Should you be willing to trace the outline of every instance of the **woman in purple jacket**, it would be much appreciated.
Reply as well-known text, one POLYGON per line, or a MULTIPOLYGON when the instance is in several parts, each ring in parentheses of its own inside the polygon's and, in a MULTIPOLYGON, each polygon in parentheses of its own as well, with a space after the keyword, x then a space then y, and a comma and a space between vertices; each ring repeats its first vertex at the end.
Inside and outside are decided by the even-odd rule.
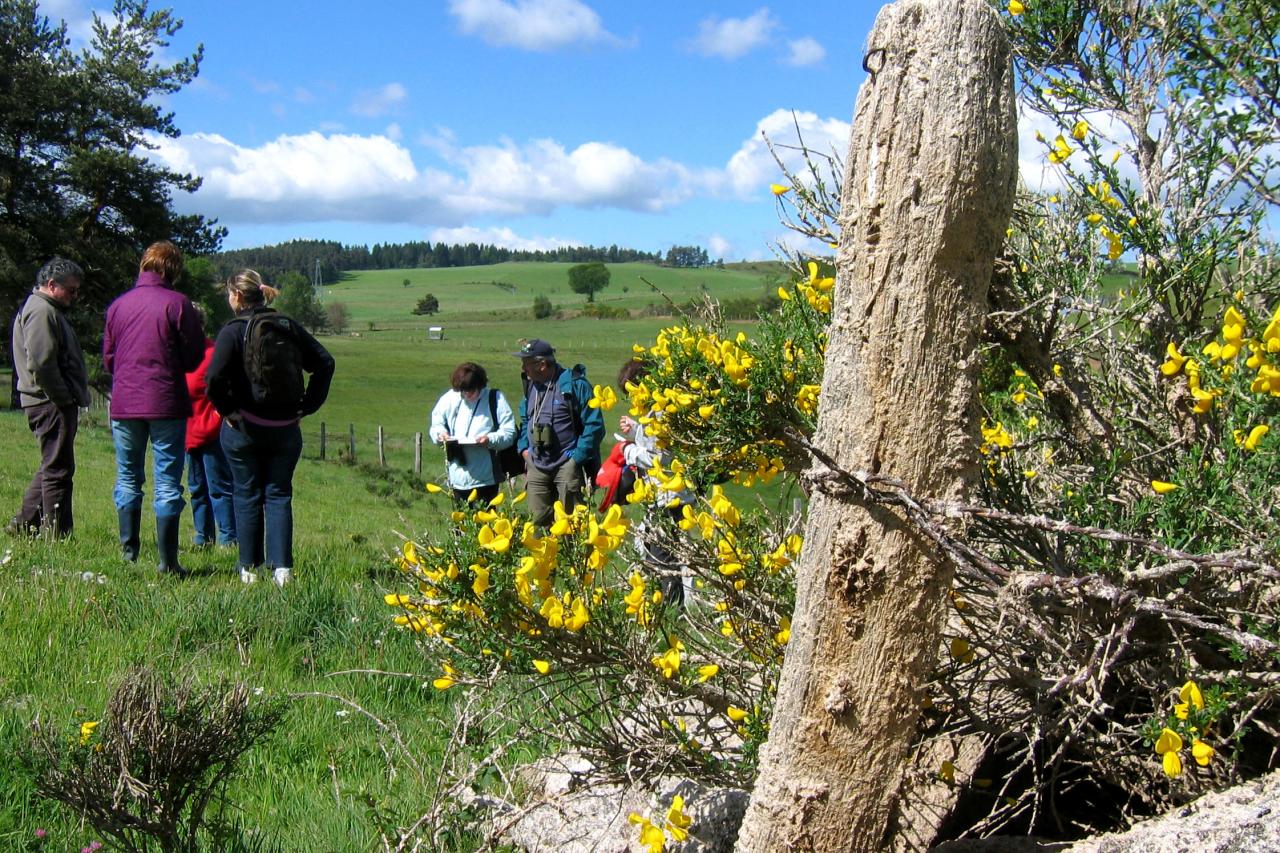
POLYGON ((178 531, 183 506, 183 472, 186 422, 192 411, 184 375, 199 366, 204 353, 204 335, 200 319, 191 301, 172 287, 183 271, 183 258, 173 243, 163 241, 152 244, 143 254, 137 283, 108 306, 103 347, 105 370, 113 376, 110 413, 117 464, 117 479, 113 495, 118 512, 120 540, 124 557, 131 562, 138 559, 140 520, 145 480, 145 458, 148 442, 153 449, 154 505, 160 572, 185 575, 178 562, 178 531))

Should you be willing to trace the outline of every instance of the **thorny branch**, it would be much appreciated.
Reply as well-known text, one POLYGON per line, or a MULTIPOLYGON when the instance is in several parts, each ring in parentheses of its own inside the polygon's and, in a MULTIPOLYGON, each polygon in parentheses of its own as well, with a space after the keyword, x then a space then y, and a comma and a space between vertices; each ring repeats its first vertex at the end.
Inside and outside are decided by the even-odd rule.
MULTIPOLYGON (((1043 813, 1061 826, 1066 822, 1088 829, 1091 819, 1058 813, 1055 803, 1067 790, 1092 779, 1127 791, 1126 815, 1170 797, 1168 786, 1151 784, 1160 776, 1159 766, 1134 750, 1143 723, 1158 711, 1149 702, 1188 676, 1170 661, 1202 662, 1202 680, 1235 685, 1243 705, 1230 730, 1214 733, 1218 743, 1229 744, 1251 724, 1264 730, 1280 692, 1280 680, 1264 670, 1280 653, 1280 646, 1245 616, 1260 618, 1273 635, 1280 569, 1260 547, 1212 553, 1189 552, 1148 537, 1036 515, 1024 515, 971 503, 920 497, 893 477, 846 470, 805 434, 787 436, 815 459, 803 478, 808 488, 858 503, 893 507, 957 569, 955 602, 946 633, 973 638, 984 654, 968 662, 943 659, 932 686, 936 696, 923 738, 948 738, 978 731, 1007 776, 998 805, 971 832, 984 836, 1043 813), (1122 552, 1108 575, 1035 570, 1039 557, 1018 547, 1032 538, 1007 535, 1012 529, 1115 544, 1122 552), (1210 640, 1234 648, 1242 658, 1263 663, 1262 672, 1222 666, 1226 659, 1210 640), (1000 531, 998 557, 982 553, 979 534, 988 529, 1000 531)), ((1172 798, 1189 797, 1196 786, 1188 781, 1172 798)), ((1209 770, 1198 784, 1237 770, 1209 770)))

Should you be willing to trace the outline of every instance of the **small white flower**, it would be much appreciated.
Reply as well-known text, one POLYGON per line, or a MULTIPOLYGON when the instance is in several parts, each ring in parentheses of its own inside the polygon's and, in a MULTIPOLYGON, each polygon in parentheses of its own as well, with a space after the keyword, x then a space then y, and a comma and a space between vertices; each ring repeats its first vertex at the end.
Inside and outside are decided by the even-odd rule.
POLYGON ((336 716, 340 718, 344 718, 350 715, 350 711, 344 709, 340 709, 335 712, 336 716))

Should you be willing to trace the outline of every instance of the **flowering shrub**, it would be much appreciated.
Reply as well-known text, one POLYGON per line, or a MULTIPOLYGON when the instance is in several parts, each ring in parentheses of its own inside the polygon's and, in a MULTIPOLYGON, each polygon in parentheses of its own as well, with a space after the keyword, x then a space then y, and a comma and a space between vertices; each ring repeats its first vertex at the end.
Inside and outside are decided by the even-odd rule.
POLYGON ((676 450, 681 466, 673 472, 697 488, 731 479, 744 486, 770 481, 784 470, 800 470, 808 456, 796 439, 813 433, 827 341, 826 325, 830 312, 834 277, 823 274, 816 260, 806 265, 808 275, 791 287, 780 287, 781 310, 762 316, 753 337, 740 332, 730 338, 720 327, 689 323, 663 329, 650 347, 635 346, 637 357, 652 368, 644 378, 628 388, 632 415, 639 418, 660 446, 676 450))
POLYGON ((443 691, 459 685, 488 685, 501 675, 544 697, 548 715, 544 725, 592 756, 607 774, 636 776, 663 768, 693 777, 746 784, 753 772, 756 749, 764 739, 783 647, 788 640, 793 581, 791 566, 801 541, 770 514, 745 514, 717 487, 708 498, 685 507, 680 519, 651 520, 646 536, 665 536, 692 576, 692 601, 683 610, 664 601, 656 577, 641 564, 629 521, 617 504, 601 515, 580 506, 570 513, 557 503, 554 523, 543 533, 501 494, 485 509, 453 511, 454 534, 431 546, 406 541, 399 562, 414 589, 386 595, 386 603, 400 611, 394 621, 419 635, 439 667, 433 685, 443 691))
MULTIPOLYGON (((834 279, 813 263, 794 288, 780 290, 781 310, 762 319, 755 335, 729 334, 716 316, 664 328, 651 345, 634 347, 649 373, 627 388, 631 412, 673 457, 639 480, 628 501, 645 520, 640 532, 619 505, 597 515, 581 505, 571 514, 558 505, 550 529, 540 532, 504 494, 483 510, 452 510, 453 534, 435 542, 406 542, 399 561, 414 587, 386 596, 399 624, 418 634, 438 668, 432 683, 440 690, 512 679, 545 699, 546 727, 590 754, 607 774, 630 776, 674 769, 692 778, 749 784, 767 728, 794 600, 793 562, 802 546, 797 519, 767 509, 739 506, 721 484, 731 480, 745 487, 767 482, 804 462, 799 442, 813 431, 834 279), (663 600, 661 573, 644 561, 645 542, 659 542, 673 553, 688 586, 684 608, 663 600), (671 507, 672 495, 698 493, 691 504, 671 507)), ((607 410, 619 402, 612 388, 596 385, 590 406, 607 410)))

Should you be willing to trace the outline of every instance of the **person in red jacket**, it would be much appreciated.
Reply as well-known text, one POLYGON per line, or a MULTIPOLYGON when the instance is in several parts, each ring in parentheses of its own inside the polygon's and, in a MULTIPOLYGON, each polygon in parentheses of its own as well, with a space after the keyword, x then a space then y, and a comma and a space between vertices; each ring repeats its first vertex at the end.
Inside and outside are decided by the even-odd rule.
MULTIPOLYGON (((204 358, 195 370, 185 375, 193 412, 187 422, 186 444, 189 494, 195 530, 194 543, 197 547, 211 544, 216 540, 217 545, 232 546, 237 544, 233 499, 233 478, 220 442, 221 416, 207 397, 206 375, 214 350, 214 341, 206 337, 204 358)), ((203 310, 196 307, 202 323, 206 321, 203 310)))

